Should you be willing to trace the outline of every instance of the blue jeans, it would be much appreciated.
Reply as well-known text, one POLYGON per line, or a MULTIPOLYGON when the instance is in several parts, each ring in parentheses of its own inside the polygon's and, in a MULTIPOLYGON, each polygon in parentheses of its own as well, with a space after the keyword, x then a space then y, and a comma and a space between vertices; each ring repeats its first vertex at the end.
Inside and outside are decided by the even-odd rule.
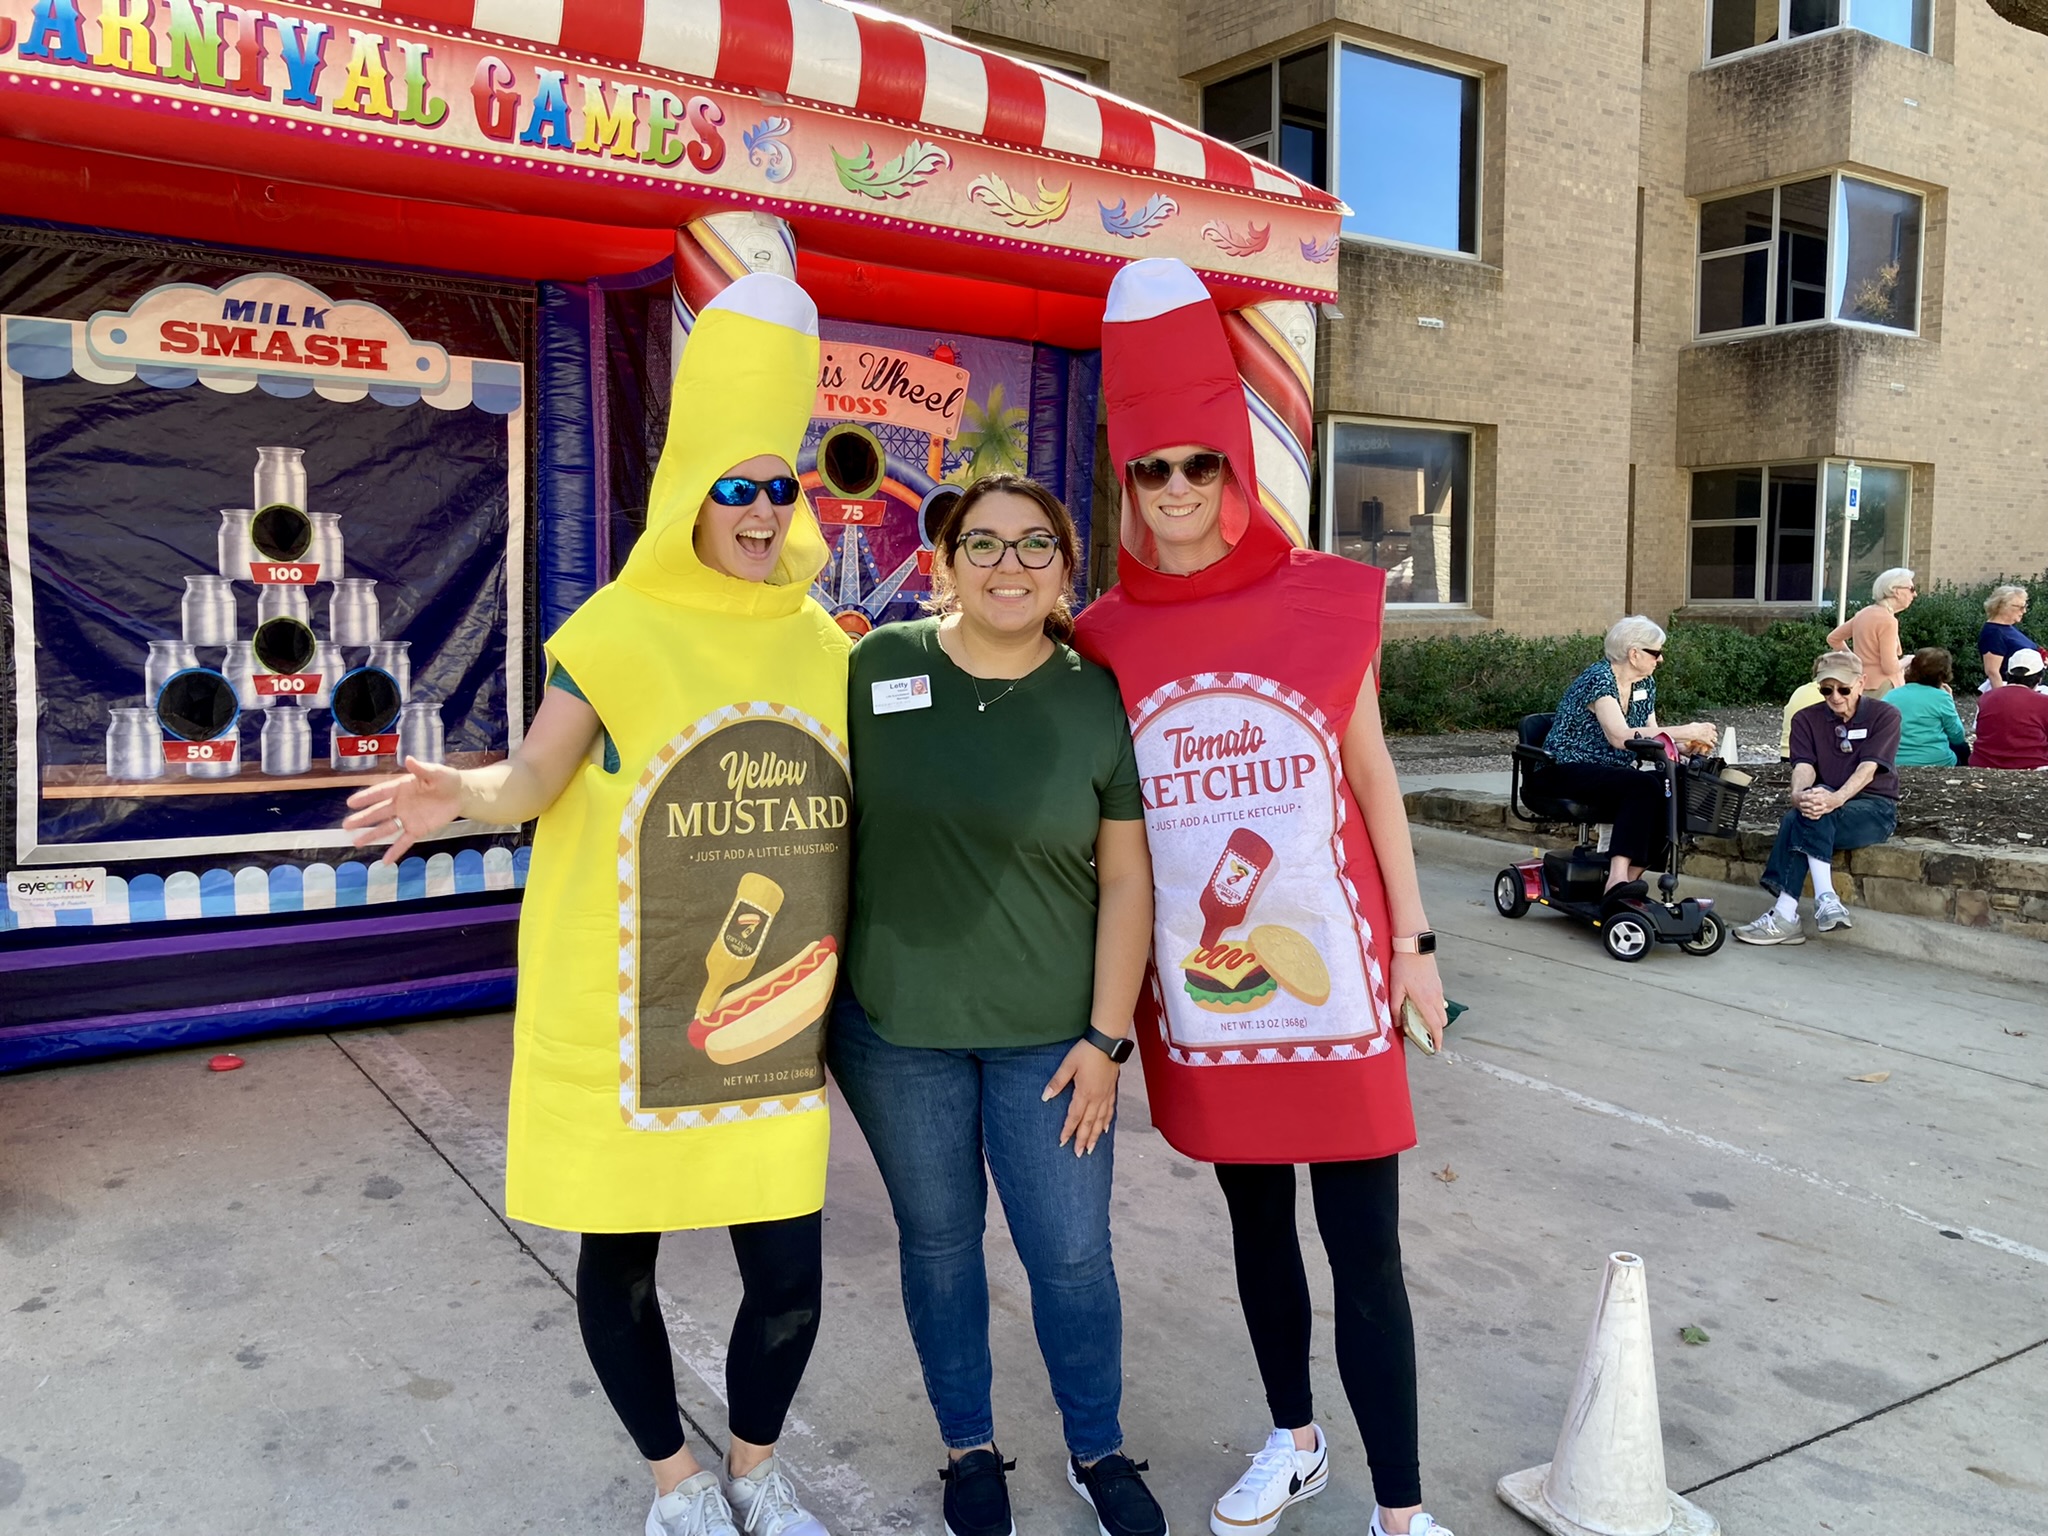
POLYGON ((1071 1455, 1086 1463, 1121 1449, 1122 1315, 1108 1232, 1114 1125, 1086 1158, 1057 1145, 1072 1090, 1047 1103, 1040 1096, 1072 1044, 960 1050, 896 1046, 875 1033, 858 1001, 843 992, 833 1010, 827 1050, 829 1065, 876 1158, 898 1223, 901 1282, 906 1315, 944 1443, 950 1450, 974 1447, 994 1440, 988 1285, 984 1249, 987 1190, 983 1162, 992 1175, 1030 1286, 1035 1329, 1071 1455))
POLYGON ((1759 883, 1774 896, 1789 893, 1796 899, 1805 888, 1809 873, 1806 861, 1809 856, 1826 861, 1836 852, 1881 844, 1890 838, 1896 827, 1897 806, 1893 800, 1860 794, 1835 811, 1811 820, 1795 809, 1785 813, 1771 854, 1759 883))

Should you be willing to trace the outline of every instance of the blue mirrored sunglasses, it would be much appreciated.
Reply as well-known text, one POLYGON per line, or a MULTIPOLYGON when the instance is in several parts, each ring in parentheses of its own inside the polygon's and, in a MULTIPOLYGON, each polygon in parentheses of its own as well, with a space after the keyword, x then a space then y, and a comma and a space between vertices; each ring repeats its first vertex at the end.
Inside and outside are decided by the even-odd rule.
POLYGON ((757 480, 742 476, 723 476, 714 481, 710 490, 710 498, 719 505, 727 507, 742 507, 750 505, 763 492, 775 507, 788 507, 796 502, 800 494, 800 483, 795 477, 779 476, 764 480, 757 480))

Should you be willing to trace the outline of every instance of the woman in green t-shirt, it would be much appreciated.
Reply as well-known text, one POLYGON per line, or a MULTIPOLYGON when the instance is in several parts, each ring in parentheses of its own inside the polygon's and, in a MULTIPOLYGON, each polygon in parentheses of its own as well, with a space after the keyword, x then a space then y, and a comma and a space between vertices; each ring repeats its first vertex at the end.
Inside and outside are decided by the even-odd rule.
POLYGON ((848 721, 855 772, 855 880, 848 980, 833 1014, 827 1060, 873 1151, 897 1217, 905 1310, 946 1449, 944 1516, 950 1536, 1014 1536, 1002 1461, 994 1445, 988 1290, 982 1239, 990 1170, 1031 1286, 1034 1324, 1064 1426, 1070 1484, 1092 1505, 1105 1536, 1166 1536, 1166 1520, 1121 1445, 1122 1322, 1108 1229, 1116 1089, 1151 939, 1153 893, 1134 752, 1113 677, 1068 647, 1078 537, 1070 513, 1043 487, 1019 477, 992 476, 967 489, 936 530, 933 578, 943 615, 873 631, 854 649, 848 721))

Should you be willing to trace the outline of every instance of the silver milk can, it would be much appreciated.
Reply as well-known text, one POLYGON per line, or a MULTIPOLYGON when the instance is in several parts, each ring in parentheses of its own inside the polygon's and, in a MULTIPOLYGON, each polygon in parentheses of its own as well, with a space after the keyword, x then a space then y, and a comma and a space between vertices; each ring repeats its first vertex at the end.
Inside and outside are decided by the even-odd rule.
POLYGON ((190 575, 185 578, 185 591, 181 604, 182 635, 186 643, 195 646, 226 646, 236 639, 236 607, 234 589, 228 579, 217 575, 190 575))
POLYGON ((258 555, 250 536, 250 526, 255 514, 253 508, 232 508, 220 510, 220 527, 217 534, 217 571, 220 576, 231 581, 248 581, 258 555))
POLYGON ((374 579, 344 578, 331 589, 328 638, 335 644, 346 647, 368 647, 381 640, 379 607, 374 579))
POLYGON ((312 745, 310 720, 302 709, 288 705, 273 710, 265 720, 261 738, 261 771, 268 776, 285 776, 302 774, 310 770, 312 745))
POLYGON ((142 781, 163 778, 167 771, 162 750, 162 735, 153 708, 117 707, 111 710, 106 739, 105 771, 109 779, 120 781, 142 781))
POLYGON ((406 703, 401 711, 399 727, 399 764, 403 764, 408 757, 427 763, 439 764, 445 761, 445 734, 439 705, 425 701, 406 703))

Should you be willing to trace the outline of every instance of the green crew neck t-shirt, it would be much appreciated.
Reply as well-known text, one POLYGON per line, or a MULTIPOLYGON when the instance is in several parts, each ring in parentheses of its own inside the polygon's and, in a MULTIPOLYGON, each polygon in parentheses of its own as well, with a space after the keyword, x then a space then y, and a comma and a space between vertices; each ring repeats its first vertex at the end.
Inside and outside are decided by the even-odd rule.
POLYGON ((955 1049, 1042 1045, 1081 1037, 1092 1008, 1098 889, 1093 855, 1101 820, 1139 820, 1144 813, 1128 725, 1113 676, 1064 645, 1022 680, 975 680, 956 666, 940 646, 935 618, 877 628, 856 645, 851 662, 849 713, 855 808, 854 906, 849 945, 850 983, 878 1033, 895 1045, 955 1049))

